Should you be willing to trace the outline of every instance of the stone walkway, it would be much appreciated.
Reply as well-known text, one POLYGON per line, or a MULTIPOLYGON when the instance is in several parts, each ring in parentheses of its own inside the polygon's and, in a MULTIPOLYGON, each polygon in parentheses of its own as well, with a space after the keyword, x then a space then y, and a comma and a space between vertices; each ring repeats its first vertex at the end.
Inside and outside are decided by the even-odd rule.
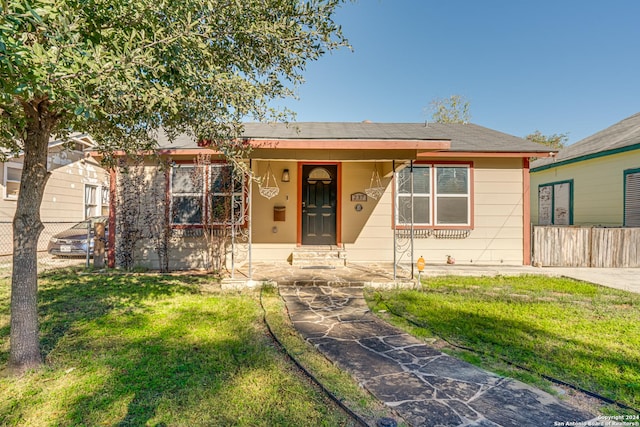
POLYGON ((324 355, 350 374, 376 397, 394 409, 411 426, 504 426, 523 427, 532 426, 585 425, 596 418, 592 414, 570 407, 548 394, 512 379, 501 377, 444 354, 381 320, 369 311, 363 296, 363 287, 297 286, 280 286, 280 294, 286 303, 291 320, 302 336, 317 347, 324 355))

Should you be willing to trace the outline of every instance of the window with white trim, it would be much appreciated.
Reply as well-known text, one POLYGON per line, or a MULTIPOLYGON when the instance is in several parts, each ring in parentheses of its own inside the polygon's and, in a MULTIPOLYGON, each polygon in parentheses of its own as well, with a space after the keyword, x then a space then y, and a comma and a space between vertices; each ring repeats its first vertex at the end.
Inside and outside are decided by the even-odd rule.
POLYGON ((95 216, 99 216, 101 213, 100 209, 99 186, 85 184, 84 191, 85 195, 84 199, 85 203, 85 219, 95 216))
POLYGON ((4 198, 11 200, 17 200, 19 192, 21 179, 22 169, 22 163, 5 163, 4 166, 3 182, 4 190, 4 198))
POLYGON ((101 215, 103 216, 107 216, 109 212, 109 204, 110 206, 109 199, 110 196, 109 191, 109 187, 105 186, 101 186, 101 215))
POLYGON ((418 164, 411 167, 407 167, 398 172, 396 182, 396 226, 408 226, 412 224, 419 227, 471 227, 471 202, 470 165, 424 164, 418 164))
POLYGON ((573 225, 573 180, 541 184, 538 189, 538 225, 573 225))
POLYGON ((640 227, 640 169, 624 170, 624 226, 629 227, 640 227))
POLYGON ((190 224, 202 224, 202 215, 204 204, 204 168, 192 165, 177 165, 172 168, 171 179, 171 223, 187 225, 190 224))

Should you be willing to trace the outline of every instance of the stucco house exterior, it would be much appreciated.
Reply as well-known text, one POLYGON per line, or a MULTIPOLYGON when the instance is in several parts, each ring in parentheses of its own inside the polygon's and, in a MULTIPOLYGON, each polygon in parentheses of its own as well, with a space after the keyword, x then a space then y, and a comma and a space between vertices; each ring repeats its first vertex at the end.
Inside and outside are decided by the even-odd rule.
MULTIPOLYGON (((91 157, 86 155, 85 149, 93 147, 93 141, 90 136, 83 134, 72 135, 68 141, 54 139, 50 140, 47 165, 51 175, 45 188, 40 214, 45 227, 40 240, 40 247, 44 249, 51 234, 62 230, 70 225, 57 225, 63 223, 77 222, 89 217, 107 214, 109 206, 108 197, 109 174, 91 157)), ((20 186, 23 161, 23 155, 18 155, 0 164, 0 237, 0 254, 12 253, 12 225, 20 186)))
POLYGON ((637 113, 593 135, 560 150, 556 156, 535 160, 531 165, 531 220, 534 225, 592 225, 610 227, 640 227, 640 113, 637 113))
POLYGON ((458 264, 489 264, 526 265, 530 263, 529 158, 549 156, 548 147, 473 124, 407 123, 329 123, 307 122, 286 124, 245 123, 242 139, 253 148, 248 157, 236 165, 227 164, 220 154, 184 135, 171 142, 160 133, 157 158, 148 157, 143 164, 131 164, 111 171, 111 207, 110 227, 118 231, 110 234, 109 261, 113 266, 127 262, 152 268, 183 269, 206 268, 207 244, 215 234, 233 242, 225 249, 227 267, 255 261, 314 265, 328 262, 337 265, 377 262, 412 264, 420 255, 429 263, 442 263, 454 258, 458 264))

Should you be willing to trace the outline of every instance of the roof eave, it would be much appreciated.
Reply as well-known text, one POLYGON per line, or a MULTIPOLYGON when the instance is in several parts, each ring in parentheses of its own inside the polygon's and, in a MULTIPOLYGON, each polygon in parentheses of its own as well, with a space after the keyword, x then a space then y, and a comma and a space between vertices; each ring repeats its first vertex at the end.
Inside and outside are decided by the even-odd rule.
POLYGON ((640 149, 640 143, 608 150, 594 152, 574 157, 562 159, 557 159, 553 162, 531 168, 531 172, 536 172, 561 166, 593 159, 623 153, 640 149))
POLYGON ((552 157, 555 153, 547 151, 541 152, 517 151, 453 151, 440 152, 430 152, 418 153, 417 158, 434 157, 502 157, 525 158, 531 158, 552 157))
POLYGON ((281 150, 287 149, 304 150, 392 150, 425 150, 432 151, 449 150, 451 146, 451 140, 408 140, 386 139, 276 139, 248 138, 246 141, 254 148, 281 150))

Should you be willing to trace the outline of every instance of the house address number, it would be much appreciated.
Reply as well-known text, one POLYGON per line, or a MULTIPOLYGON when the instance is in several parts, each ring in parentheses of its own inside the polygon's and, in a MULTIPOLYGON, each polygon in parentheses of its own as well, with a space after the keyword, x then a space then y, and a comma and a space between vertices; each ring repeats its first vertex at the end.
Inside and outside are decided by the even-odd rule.
POLYGON ((351 196, 351 201, 354 202, 366 202, 367 200, 367 194, 362 192, 358 192, 356 193, 352 193, 351 196))

